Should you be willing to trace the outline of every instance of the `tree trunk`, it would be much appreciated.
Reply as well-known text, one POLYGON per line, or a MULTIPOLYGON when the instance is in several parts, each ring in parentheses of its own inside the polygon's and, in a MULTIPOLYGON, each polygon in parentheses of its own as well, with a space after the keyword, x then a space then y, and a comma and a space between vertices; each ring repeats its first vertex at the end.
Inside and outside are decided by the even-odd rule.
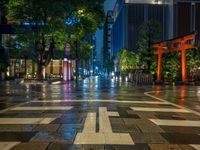
POLYGON ((27 73, 27 60, 26 55, 24 60, 25 64, 25 68, 24 73, 25 75, 24 76, 26 80, 28 78, 27 73))
POLYGON ((15 68, 14 61, 13 61, 10 67, 11 67, 11 77, 15 77, 15 68))
POLYGON ((44 77, 43 73, 45 66, 42 65, 38 63, 37 66, 38 67, 37 72, 37 78, 40 82, 41 81, 45 78, 44 77))
POLYGON ((32 61, 32 78, 35 78, 35 64, 33 60, 32 61))

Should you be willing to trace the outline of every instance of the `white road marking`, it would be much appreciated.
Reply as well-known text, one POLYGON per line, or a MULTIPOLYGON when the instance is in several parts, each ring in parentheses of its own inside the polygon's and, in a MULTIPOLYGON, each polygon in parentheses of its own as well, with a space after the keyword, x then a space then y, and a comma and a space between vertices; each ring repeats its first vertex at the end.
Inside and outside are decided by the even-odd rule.
POLYGON ((84 128, 82 133, 77 133, 74 143, 75 144, 106 144, 125 145, 134 145, 134 143, 129 133, 113 133, 112 130, 109 118, 110 115, 114 116, 118 116, 120 115, 116 112, 108 112, 106 107, 99 107, 99 133, 96 133, 96 113, 88 113, 87 117, 85 121, 84 128), (93 129, 90 132, 89 128, 93 129), (94 129, 95 126, 95 131, 94 129))
POLYGON ((96 113, 89 112, 87 115, 84 126, 83 131, 83 132, 90 133, 96 133, 96 113))
POLYGON ((0 142, 0 150, 9 150, 15 146, 21 143, 19 142, 0 142))
POLYGON ((112 129, 109 118, 109 115, 115 116, 119 116, 119 114, 115 112, 110 113, 108 112, 106 107, 100 107, 99 110, 99 123, 100 133, 112 133, 112 129))
POLYGON ((187 113, 191 113, 191 112, 185 109, 181 109, 167 108, 155 108, 151 107, 153 108, 139 107, 130 107, 132 110, 137 111, 142 111, 157 112, 178 112, 187 113))
POLYGON ((200 121, 196 121, 182 120, 175 120, 161 119, 148 119, 157 125, 164 126, 181 126, 196 127, 200 127, 200 121))
POLYGON ((38 107, 16 107, 9 110, 27 110, 25 111, 31 110, 29 111, 34 110, 69 110, 73 108, 69 106, 40 106, 38 107))
POLYGON ((193 144, 189 145, 191 146, 197 150, 200 150, 200 145, 198 144, 193 144))
POLYGON ((124 103, 139 104, 159 104, 163 105, 161 104, 165 105, 169 104, 168 102, 154 101, 127 101, 111 100, 46 100, 38 101, 40 100, 35 100, 30 102, 43 103, 56 103, 67 102, 65 103, 70 102, 70 103, 85 102, 96 102, 111 103, 124 103))
POLYGON ((57 118, 0 118, 0 124, 48 124, 55 120, 57 118))
POLYGON ((0 114, 4 113, 8 111, 13 108, 22 106, 26 104, 29 104, 31 102, 25 102, 18 104, 14 106, 9 107, 2 110, 0 110, 0 114))
POLYGON ((168 104, 172 104, 171 105, 181 109, 183 109, 183 108, 191 112, 192 113, 196 114, 196 115, 200 116, 200 113, 194 110, 188 109, 190 108, 180 106, 176 104, 170 102, 164 99, 160 98, 157 97, 150 94, 150 93, 154 93, 158 91, 148 91, 150 92, 145 92, 144 94, 149 97, 156 99, 162 102, 168 102, 168 104))

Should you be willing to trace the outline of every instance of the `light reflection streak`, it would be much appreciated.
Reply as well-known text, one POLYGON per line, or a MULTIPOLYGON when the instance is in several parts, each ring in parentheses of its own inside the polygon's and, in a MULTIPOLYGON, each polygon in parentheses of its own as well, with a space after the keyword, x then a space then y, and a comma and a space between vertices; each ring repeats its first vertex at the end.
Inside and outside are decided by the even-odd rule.
POLYGON ((185 102, 186 92, 187 87, 185 86, 181 86, 180 91, 178 105, 179 105, 183 107, 185 106, 185 102))
POLYGON ((66 84, 64 84, 63 87, 64 98, 64 102, 67 102, 71 100, 69 97, 71 95, 72 91, 72 85, 68 83, 66 84))
POLYGON ((155 95, 158 96, 160 95, 161 90, 161 86, 159 84, 157 87, 156 85, 156 90, 155 95))

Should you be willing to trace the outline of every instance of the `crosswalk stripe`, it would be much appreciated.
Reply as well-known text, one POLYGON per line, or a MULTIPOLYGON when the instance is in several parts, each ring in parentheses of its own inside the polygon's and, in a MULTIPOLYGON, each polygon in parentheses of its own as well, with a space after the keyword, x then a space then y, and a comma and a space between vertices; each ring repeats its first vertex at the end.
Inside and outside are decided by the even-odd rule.
POLYGON ((29 111, 34 110, 69 110, 73 108, 69 106, 40 106, 38 107, 17 107, 10 109, 13 110, 28 110, 26 111, 31 110, 29 111))
POLYGON ((196 121, 182 120, 175 120, 161 119, 148 119, 157 125, 164 126, 183 126, 196 127, 200 127, 200 121, 196 121))
POLYGON ((200 150, 200 145, 198 144, 193 144, 189 145, 191 146, 197 150, 200 150))
POLYGON ((35 100, 30 102, 45 103, 59 103, 63 102, 65 103, 70 102, 70 103, 85 102, 98 102, 109 103, 113 102, 114 103, 124 103, 139 104, 159 104, 163 105, 161 104, 165 105, 170 103, 166 102, 156 101, 127 101, 111 100, 46 100, 38 101, 40 100, 35 100))
POLYGON ((0 142, 0 150, 9 150, 15 146, 21 143, 19 142, 0 142))
POLYGON ((181 109, 167 108, 156 108, 152 107, 152 108, 147 107, 149 108, 143 107, 131 107, 132 110, 137 111, 142 111, 157 112, 180 112, 185 113, 189 113, 191 112, 185 109, 181 109))
POLYGON ((0 124, 48 124, 52 122, 52 121, 56 119, 57 118, 0 118, 0 124))

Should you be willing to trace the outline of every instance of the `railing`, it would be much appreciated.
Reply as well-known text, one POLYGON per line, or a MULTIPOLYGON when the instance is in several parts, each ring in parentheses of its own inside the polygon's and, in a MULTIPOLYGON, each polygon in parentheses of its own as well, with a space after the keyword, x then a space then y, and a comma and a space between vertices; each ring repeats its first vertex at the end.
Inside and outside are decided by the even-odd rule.
POLYGON ((135 84, 136 85, 152 85, 153 81, 153 78, 151 74, 147 72, 146 72, 143 70, 136 70, 135 72, 130 75, 129 80, 131 82, 135 84))

